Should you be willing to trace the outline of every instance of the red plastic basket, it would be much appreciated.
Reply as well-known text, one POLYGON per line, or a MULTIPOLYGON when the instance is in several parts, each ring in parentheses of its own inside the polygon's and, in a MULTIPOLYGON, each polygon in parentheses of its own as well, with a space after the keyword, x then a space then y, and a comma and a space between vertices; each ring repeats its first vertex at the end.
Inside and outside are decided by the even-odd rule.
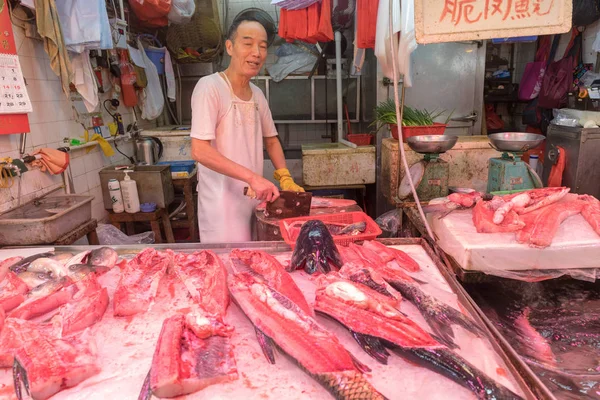
MULTIPOLYGON (((434 125, 428 126, 403 126, 402 129, 403 142, 406 142, 407 137, 426 135, 443 135, 446 128, 446 124, 438 123, 434 123, 434 125)), ((395 124, 390 126, 391 134, 394 139, 398 140, 398 128, 395 124)))
POLYGON ((363 134, 349 134, 347 135, 348 141, 352 142, 358 146, 365 146, 370 145, 373 137, 373 135, 369 134, 361 133, 363 134))
POLYGON ((296 244, 296 240, 299 233, 300 229, 296 229, 291 234, 288 228, 292 223, 300 221, 305 222, 311 220, 320 220, 326 224, 331 223, 351 224, 361 222, 366 222, 366 228, 363 233, 353 236, 333 236, 334 242, 338 245, 347 245, 352 242, 367 240, 372 240, 383 233, 375 221, 363 212, 358 211, 356 212, 351 212, 299 217, 283 219, 279 221, 280 230, 284 241, 294 249, 296 244))

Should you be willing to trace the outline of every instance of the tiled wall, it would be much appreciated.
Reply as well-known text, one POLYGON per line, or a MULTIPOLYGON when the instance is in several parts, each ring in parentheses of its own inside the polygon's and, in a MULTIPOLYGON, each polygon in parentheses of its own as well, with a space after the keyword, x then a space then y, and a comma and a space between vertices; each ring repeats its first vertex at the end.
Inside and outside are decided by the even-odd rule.
MULTIPOLYGON (((25 37, 23 29, 17 26, 13 26, 14 35, 19 57, 27 87, 33 106, 33 112, 29 114, 31 131, 27 134, 26 153, 31 153, 35 150, 43 147, 56 148, 63 146, 63 138, 83 137, 84 127, 79 123, 73 102, 64 95, 59 79, 50 68, 49 59, 43 48, 43 42, 25 37)), ((94 196, 92 207, 93 218, 104 219, 106 215, 102 202, 102 195, 98 171, 105 166, 124 162, 125 158, 118 153, 111 157, 105 157, 96 145, 88 154, 86 149, 73 150, 70 154, 71 160, 70 168, 72 173, 75 193, 94 196)), ((34 169, 23 174, 21 184, 21 204, 62 186, 62 176, 52 176, 34 169)), ((0 136, 0 157, 19 158, 19 134, 0 136)), ((11 188, 0 189, 0 213, 17 205, 18 189, 17 179, 11 188)), ((133 116, 130 109, 121 106, 120 112, 126 125, 132 121, 133 116)), ((131 145, 121 142, 119 148, 127 154, 131 154, 131 145)), ((105 124, 113 121, 106 113, 103 117, 105 124)), ((56 193, 64 193, 61 188, 56 193)))

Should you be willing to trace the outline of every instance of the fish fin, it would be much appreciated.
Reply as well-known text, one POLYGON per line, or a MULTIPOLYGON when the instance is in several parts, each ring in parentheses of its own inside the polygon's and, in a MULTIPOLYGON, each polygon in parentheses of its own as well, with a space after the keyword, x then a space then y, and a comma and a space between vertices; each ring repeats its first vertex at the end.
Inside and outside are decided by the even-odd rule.
POLYGON ((463 313, 451 307, 448 307, 452 309, 448 313, 449 319, 454 323, 458 324, 478 337, 485 336, 485 331, 480 327, 473 321, 463 313))
POLYGON ((151 375, 151 371, 150 369, 143 383, 141 391, 138 397, 138 400, 150 400, 152 396, 152 391, 150 385, 151 375))
POLYGON ((350 330, 351 333, 355 340, 359 345, 366 353, 377 361, 382 364, 387 365, 388 361, 389 353, 385 348, 380 339, 374 336, 363 334, 350 330))
POLYGON ((263 333, 259 328, 255 327, 256 336, 263 353, 269 362, 271 364, 275 364, 275 356, 272 339, 263 333))
POLYGON ((415 281, 417 283, 421 285, 427 284, 430 282, 424 281, 409 275, 411 279, 415 281))
POLYGON ((354 365, 357 369, 359 371, 362 373, 368 373, 372 371, 370 367, 363 363, 359 360, 352 354, 349 351, 348 353, 352 360, 354 365))
POLYGON ((27 395, 30 395, 30 391, 29 382, 25 368, 21 364, 15 356, 13 364, 13 381, 15 393, 18 400, 23 400, 22 387, 24 386, 27 395))
POLYGON ((439 335, 437 335, 430 333, 430 335, 433 339, 449 348, 453 350, 460 349, 460 347, 455 343, 454 342, 451 337, 448 337, 444 335, 444 334, 440 332, 439 335))

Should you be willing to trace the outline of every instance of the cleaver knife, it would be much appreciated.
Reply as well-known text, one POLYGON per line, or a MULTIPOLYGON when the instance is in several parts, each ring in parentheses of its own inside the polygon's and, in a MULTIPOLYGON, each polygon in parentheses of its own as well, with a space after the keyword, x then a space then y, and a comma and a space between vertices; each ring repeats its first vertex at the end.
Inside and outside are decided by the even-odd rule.
MULTIPOLYGON (((304 216, 308 216, 310 213, 312 193, 308 192, 280 191, 280 197, 270 203, 266 202, 265 217, 280 219, 304 216)), ((249 187, 244 187, 244 195, 245 195, 251 198, 256 198, 254 191, 249 187)))

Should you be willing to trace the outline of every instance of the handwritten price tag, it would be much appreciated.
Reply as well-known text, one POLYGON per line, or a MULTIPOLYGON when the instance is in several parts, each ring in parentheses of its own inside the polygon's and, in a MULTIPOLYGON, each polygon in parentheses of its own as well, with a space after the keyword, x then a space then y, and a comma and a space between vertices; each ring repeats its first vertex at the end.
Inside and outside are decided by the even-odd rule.
POLYGON ((26 88, 19 60, 17 55, 0 54, 0 114, 20 114, 32 112, 32 106, 26 88))

